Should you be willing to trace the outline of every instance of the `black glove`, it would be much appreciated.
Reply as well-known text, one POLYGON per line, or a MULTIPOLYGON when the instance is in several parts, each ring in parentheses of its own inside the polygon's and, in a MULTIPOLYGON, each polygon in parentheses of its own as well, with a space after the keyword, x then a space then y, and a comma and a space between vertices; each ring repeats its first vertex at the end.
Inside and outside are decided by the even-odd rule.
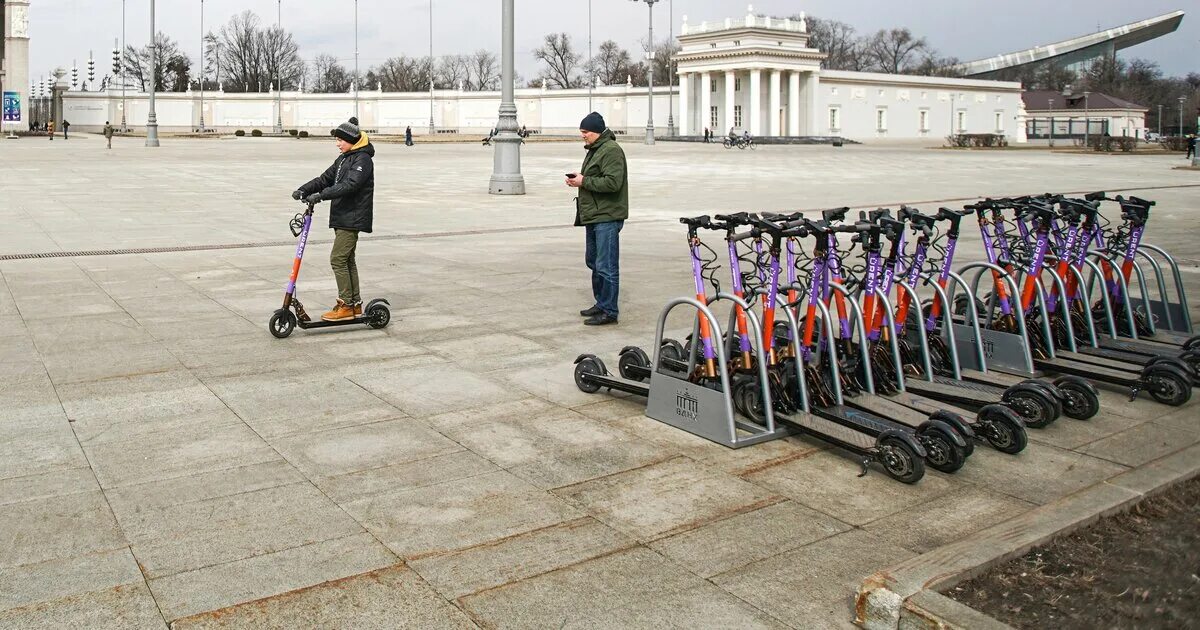
POLYGON ((298 190, 297 190, 292 193, 292 197, 293 199, 298 201, 302 199, 304 195, 302 191, 298 190))
POLYGON ((304 201, 309 204, 315 205, 321 201, 321 193, 312 193, 305 198, 304 201))

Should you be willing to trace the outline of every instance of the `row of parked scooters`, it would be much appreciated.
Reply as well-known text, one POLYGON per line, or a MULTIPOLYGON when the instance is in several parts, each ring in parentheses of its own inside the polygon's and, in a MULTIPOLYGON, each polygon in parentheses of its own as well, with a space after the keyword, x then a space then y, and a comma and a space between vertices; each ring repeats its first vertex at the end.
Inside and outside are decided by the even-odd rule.
POLYGON ((1181 406, 1189 400, 1200 362, 1200 338, 1192 336, 1186 301, 1174 262, 1161 249, 1141 243, 1153 201, 1095 193, 1079 198, 1050 194, 983 201, 929 215, 905 206, 860 213, 854 222, 847 207, 806 214, 739 213, 685 218, 696 296, 672 300, 659 316, 653 356, 633 345, 621 350, 617 377, 593 354, 578 357, 573 377, 582 391, 595 392, 603 388, 646 396, 649 416, 733 448, 803 432, 861 455, 862 475, 875 462, 897 481, 916 483, 927 466, 951 474, 965 465, 977 442, 1014 456, 1027 446, 1027 429, 1044 429, 1062 417, 1088 421, 1102 408, 1099 385, 1134 399, 1144 392, 1162 404, 1181 406), (973 215, 978 224, 987 260, 953 267, 963 220, 973 215), (1160 264, 1153 263, 1160 295, 1152 301, 1138 257, 1154 263, 1146 250, 1161 251, 1175 271, 1178 302, 1169 300, 1160 264), (663 336, 668 314, 680 305, 695 310, 694 330, 683 343, 663 336), (1120 222, 1109 222, 1101 211, 1110 201, 1120 208, 1120 222), (720 302, 732 306, 724 326, 712 310, 720 302), (704 241, 710 236, 725 241, 723 256, 704 241), (1142 295, 1130 292, 1136 279, 1142 295))

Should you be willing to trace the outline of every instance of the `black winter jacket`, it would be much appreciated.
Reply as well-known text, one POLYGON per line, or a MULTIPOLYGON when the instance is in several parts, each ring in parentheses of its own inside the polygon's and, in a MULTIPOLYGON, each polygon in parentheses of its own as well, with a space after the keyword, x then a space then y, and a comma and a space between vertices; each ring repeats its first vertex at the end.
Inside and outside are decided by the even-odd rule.
POLYGON ((349 151, 339 156, 323 174, 298 188, 305 196, 320 192, 322 200, 330 200, 329 227, 371 233, 373 225, 373 200, 374 184, 373 161, 375 150, 364 132, 360 141, 349 151))

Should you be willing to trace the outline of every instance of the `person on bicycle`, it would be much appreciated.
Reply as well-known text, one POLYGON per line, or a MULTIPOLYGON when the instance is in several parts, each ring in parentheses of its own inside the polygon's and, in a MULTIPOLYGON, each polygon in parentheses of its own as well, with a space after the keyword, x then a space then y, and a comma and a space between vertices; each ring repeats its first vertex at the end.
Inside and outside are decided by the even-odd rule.
POLYGON ((338 296, 334 308, 321 317, 326 321, 338 321, 351 319, 362 314, 362 304, 359 281, 355 259, 356 246, 360 232, 372 233, 374 180, 373 165, 374 147, 359 127, 357 118, 352 118, 331 131, 340 154, 324 173, 301 186, 292 194, 293 198, 313 204, 330 199, 329 227, 336 231, 330 259, 338 290, 338 296))
POLYGON ((732 141, 736 141, 738 137, 736 133, 736 131, 734 127, 730 127, 728 134, 729 139, 732 141))

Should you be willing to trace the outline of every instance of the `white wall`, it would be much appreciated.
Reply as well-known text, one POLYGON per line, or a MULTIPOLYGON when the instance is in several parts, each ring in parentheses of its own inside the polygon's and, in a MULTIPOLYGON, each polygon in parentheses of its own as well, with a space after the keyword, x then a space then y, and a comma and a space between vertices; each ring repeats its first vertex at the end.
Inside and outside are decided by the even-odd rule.
MULTIPOLYGON (((1016 83, 828 71, 822 71, 817 91, 816 135, 840 135, 851 139, 943 137, 950 132, 951 106, 964 112, 968 133, 996 133, 995 113, 1001 113, 1002 132, 1015 139, 1020 111, 1020 85, 1016 83), (829 129, 829 107, 840 107, 841 129, 829 129), (877 131, 876 110, 887 109, 887 131, 877 131), (929 131, 919 130, 919 111, 928 110, 929 131)), ((548 134, 575 134, 580 120, 589 112, 587 89, 545 90, 537 88, 517 90, 518 123, 548 134)), ((401 133, 411 124, 414 133, 427 133, 430 112, 428 93, 397 94, 372 91, 359 93, 359 117, 363 127, 385 133, 401 133)), ((273 129, 276 112, 275 94, 205 93, 205 126, 224 132, 273 129)), ((500 93, 447 91, 435 92, 434 118, 437 129, 483 135, 497 123, 500 93)), ((283 93, 282 97, 284 126, 322 134, 354 113, 353 94, 283 93)), ((624 86, 608 86, 594 89, 592 109, 600 112, 613 129, 634 135, 644 129, 647 116, 647 89, 624 86)), ((120 121, 120 92, 69 92, 63 96, 68 119, 78 131, 99 130, 105 120, 120 121)), ((157 118, 162 131, 189 131, 199 122, 199 93, 170 93, 156 96, 157 118)), ((654 107, 655 128, 666 135, 669 99, 677 116, 679 104, 663 86, 655 88, 654 107)), ((148 112, 148 94, 127 93, 128 123, 132 128, 144 126, 148 112)), ((700 112, 700 81, 694 78, 689 93, 693 135, 699 135, 708 122, 707 112, 700 112)), ((709 102, 720 109, 720 124, 712 131, 724 135, 724 75, 714 72, 715 89, 709 102)), ((742 89, 735 94, 735 102, 743 108, 743 127, 749 127, 749 73, 741 73, 742 89)), ((762 72, 762 131, 765 136, 770 128, 769 94, 769 71, 762 72)), ((801 128, 808 128, 807 81, 801 81, 801 128)), ((781 83, 781 108, 787 105, 787 75, 781 83)), ((1120 135, 1121 126, 1113 122, 1113 135, 1120 135)), ((1130 135, 1136 123, 1129 120, 1130 135)))

